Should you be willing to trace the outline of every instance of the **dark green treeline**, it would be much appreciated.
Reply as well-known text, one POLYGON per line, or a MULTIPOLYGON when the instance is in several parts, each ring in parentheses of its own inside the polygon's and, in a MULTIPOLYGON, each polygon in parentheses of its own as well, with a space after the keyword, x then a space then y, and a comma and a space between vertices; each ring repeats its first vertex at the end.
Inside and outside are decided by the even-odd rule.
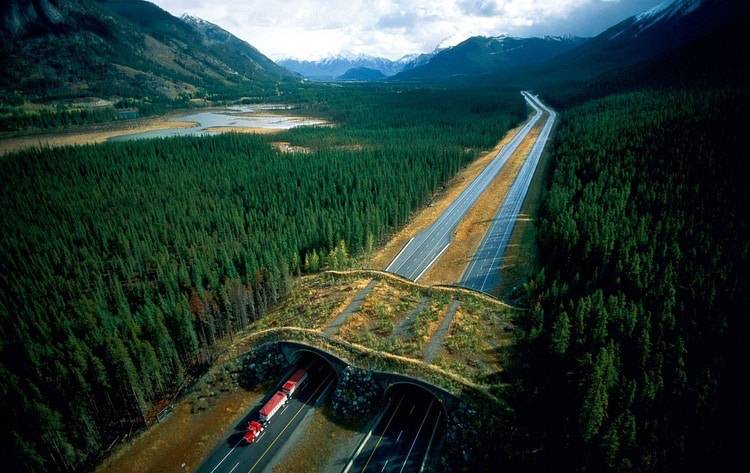
POLYGON ((555 141, 553 178, 543 206, 538 237, 543 271, 532 284, 533 317, 518 318, 522 327, 512 379, 518 382, 515 455, 526 471, 622 471, 714 471, 738 453, 737 431, 742 411, 743 358, 741 346, 748 305, 748 209, 750 205, 745 116, 750 97, 747 92, 702 90, 634 93, 593 101, 565 112, 555 141))
POLYGON ((14 471, 53 471, 85 468, 113 441, 150 420, 154 402, 172 393, 191 371, 208 361, 216 341, 245 327, 285 296, 308 253, 326 254, 343 239, 353 254, 402 224, 439 186, 475 157, 479 149, 490 147, 525 114, 520 94, 460 93, 354 88, 300 91, 306 106, 338 121, 335 127, 298 130, 273 138, 244 135, 158 140, 32 151, 0 158, 0 200, 3 216, 0 226, 0 365, 3 441, 12 454, 9 463, 14 471), (318 148, 310 154, 287 155, 277 152, 268 142, 277 139, 318 148))

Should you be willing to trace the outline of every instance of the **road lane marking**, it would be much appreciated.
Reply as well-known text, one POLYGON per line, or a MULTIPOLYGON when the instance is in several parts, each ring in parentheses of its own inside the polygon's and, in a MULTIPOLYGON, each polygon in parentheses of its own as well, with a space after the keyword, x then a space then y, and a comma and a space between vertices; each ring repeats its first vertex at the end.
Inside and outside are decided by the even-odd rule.
MULTIPOLYGON (((475 254, 472 260, 469 265, 468 270, 465 270, 466 277, 470 277, 478 260, 476 257, 479 253, 479 250, 475 254)), ((538 113, 534 116, 537 117, 534 124, 541 118, 542 110, 536 106, 532 100, 528 99, 529 103, 533 106, 538 113)), ((513 154, 515 153, 520 145, 520 141, 517 146, 513 149, 513 154)), ((479 248, 482 249, 482 244, 486 242, 482 241, 479 248)), ((489 231, 485 236, 485 238, 491 234, 489 231)), ((524 135, 524 140, 526 137, 524 135)), ((528 153, 527 158, 528 160, 528 153)), ((526 97, 526 95, 523 96, 526 97)))
POLYGON ((447 249, 450 246, 451 242, 450 240, 443 248, 427 265, 419 274, 414 280, 416 282, 442 255, 447 249))
MULTIPOLYGON (((403 268, 408 259, 424 252, 422 250, 425 244, 439 227, 449 222, 455 212, 460 209, 465 200, 473 198, 474 194, 481 195, 489 183, 502 168, 512 154, 541 116, 541 111, 532 101, 527 98, 527 102, 535 111, 534 116, 530 118, 521 130, 500 150, 496 156, 464 190, 449 206, 430 227, 419 248, 415 249, 406 261, 402 262, 398 270, 394 268, 393 273, 403 268), (482 186, 482 182, 487 179, 491 177, 488 183, 482 186)), ((449 230, 443 233, 438 240, 447 235, 455 225, 450 225, 449 230)), ((425 258, 421 257, 416 270, 423 263, 425 258)), ((388 268, 396 262, 395 258, 388 268)))
POLYGON ((232 469, 231 469, 229 473, 231 473, 238 467, 240 463, 238 461, 232 469))
POLYGON ((220 461, 211 471, 210 473, 214 473, 225 460, 236 448, 243 439, 244 438, 240 438, 240 439, 230 450, 220 461))
POLYGON ((420 473, 424 471, 427 461, 429 454, 439 422, 440 418, 442 415, 442 410, 440 410, 436 419, 430 438, 420 469, 420 473))
MULTIPOLYGON (((513 155, 520 144, 540 118, 542 114, 542 110, 535 105, 532 101, 526 100, 535 110, 535 114, 527 123, 524 127, 498 154, 498 159, 502 153, 504 158, 497 162, 494 160, 489 164, 485 168, 464 190, 445 212, 432 225, 420 248, 423 248, 425 242, 429 241, 431 236, 439 227, 448 223, 450 218, 455 211, 461 209, 464 200, 474 198, 475 201, 486 189, 508 160, 513 155), (482 186, 482 181, 489 179, 487 183, 482 186), (493 170, 497 167, 497 171, 493 170), (496 164, 501 161, 501 164, 496 164)), ((438 236, 437 240, 439 241, 449 234, 465 215, 459 215, 457 223, 449 225, 448 229, 438 236)), ((413 273, 419 270, 419 266, 424 263, 425 257, 421 257, 416 265, 415 271, 409 273, 407 277, 411 279, 413 273)), ((416 281, 426 269, 412 280, 416 281)), ((465 214, 472 205, 471 203, 463 212, 465 214)))
MULTIPOLYGON (((260 462, 270 450, 294 420, 302 411, 306 405, 304 402, 300 408, 289 421, 274 439, 271 443, 252 466, 248 471, 248 473, 252 472, 257 466, 260 462)), ((312 400, 320 389, 322 387, 327 384, 328 380, 332 377, 330 373, 324 380, 315 390, 312 394, 309 399, 312 400)), ((315 401, 310 404, 314 405, 315 401)))
POLYGON ((409 412, 409 415, 413 415, 412 414, 416 406, 416 404, 412 404, 412 406, 409 412))
POLYGON ((390 459, 386 459, 385 463, 384 464, 382 470, 381 468, 381 473, 384 472, 386 467, 387 467, 389 460, 390 459))
POLYGON ((401 430, 398 435, 395 443, 398 443, 403 433, 403 430, 401 430))
POLYGON ((371 428, 366 436, 360 444, 358 448, 354 453, 342 473, 346 473, 350 470, 353 465, 354 460, 358 457, 362 450, 369 440, 375 428, 379 425, 380 421, 385 414, 392 403, 392 399, 389 399, 385 407, 381 411, 378 418, 374 422, 371 428))
POLYGON ((390 268, 396 261, 411 243, 414 239, 414 237, 413 237, 409 239, 409 240, 403 247, 388 266, 385 270, 385 271, 389 271, 390 268))
MULTIPOLYGON (((540 134, 535 141, 525 160, 521 170, 511 186, 509 193, 499 212, 505 208, 510 213, 501 234, 497 235, 499 242, 482 280, 479 290, 485 292, 488 279, 494 273, 495 265, 501 252, 505 250, 515 224, 517 215, 520 211, 522 204, 534 175, 540 158, 556 116, 547 108, 542 105, 540 106, 549 114, 540 134)), ((498 217, 495 224, 503 224, 498 217)), ((489 233, 491 234, 495 226, 494 224, 489 233)))
POLYGON ((388 421, 373 450, 368 459, 361 472, 364 472, 372 459, 383 438, 387 432, 388 428, 395 416, 405 396, 406 395, 402 395, 402 396, 388 421))
POLYGON ((421 422, 418 430, 416 434, 402 466, 398 473, 402 473, 408 461, 410 455, 414 447, 422 429, 428 417, 434 403, 435 399, 431 399, 430 403, 424 417, 421 422))
POLYGON ((548 116, 523 165, 510 189, 509 193, 499 212, 498 217, 489 230, 460 279, 462 285, 485 292, 488 278, 492 274, 495 266, 498 261, 498 253, 501 248, 500 243, 506 241, 502 248, 507 248, 508 233, 509 229, 515 226, 515 221, 534 175, 541 155, 547 142, 557 114, 540 102, 538 98, 524 91, 523 95, 536 104, 532 106, 541 108, 548 116), (486 251, 488 243, 498 239, 497 249, 488 264, 489 268, 485 268, 486 259, 480 256, 486 251), (479 288, 468 283, 471 277, 483 278, 479 288), (500 211, 510 209, 511 216, 504 220, 500 218, 500 211), (495 230, 499 225, 509 223, 500 235, 495 234, 495 230), (480 271, 475 275, 477 263, 481 266, 480 271))

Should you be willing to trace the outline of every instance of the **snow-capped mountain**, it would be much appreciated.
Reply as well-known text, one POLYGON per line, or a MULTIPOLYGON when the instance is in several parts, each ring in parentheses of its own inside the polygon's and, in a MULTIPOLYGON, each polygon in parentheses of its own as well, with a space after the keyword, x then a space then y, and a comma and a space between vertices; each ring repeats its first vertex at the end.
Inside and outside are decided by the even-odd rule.
POLYGON ((587 39, 568 36, 550 36, 530 38, 519 38, 504 35, 495 37, 476 36, 469 38, 455 46, 443 49, 413 60, 402 72, 395 76, 394 80, 415 81, 425 80, 430 81, 498 73, 502 74, 515 72, 522 68, 540 64, 549 59, 582 44, 587 39))
POLYGON ((723 26, 732 17, 733 13, 742 2, 731 0, 667 0, 650 9, 626 19, 606 30, 578 48, 560 56, 551 62, 550 66, 564 72, 572 78, 585 79, 607 71, 636 64, 683 46, 696 39, 712 34, 723 26))
POLYGON ((318 80, 332 80, 344 74, 351 69, 364 68, 380 71, 384 76, 390 76, 395 74, 403 69, 404 65, 400 60, 394 61, 384 58, 375 57, 364 55, 348 56, 342 55, 338 55, 318 60, 310 61, 306 60, 284 59, 277 61, 278 64, 307 78, 318 80))

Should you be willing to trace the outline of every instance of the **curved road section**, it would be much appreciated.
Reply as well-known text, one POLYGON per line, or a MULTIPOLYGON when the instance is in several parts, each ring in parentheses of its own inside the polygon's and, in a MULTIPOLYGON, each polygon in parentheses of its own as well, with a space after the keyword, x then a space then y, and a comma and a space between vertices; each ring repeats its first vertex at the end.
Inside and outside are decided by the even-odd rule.
POLYGON ((500 270, 503 257, 505 253, 517 219, 542 153, 556 119, 556 113, 541 103, 537 97, 524 91, 525 98, 535 103, 535 108, 540 108, 550 114, 539 136, 510 189, 490 228, 485 235, 479 247, 464 273, 460 285, 469 288, 488 293, 499 286, 501 277, 500 270))
POLYGON ((450 245, 454 229, 507 162, 534 125, 538 122, 543 113, 536 100, 529 94, 523 93, 524 97, 529 105, 535 110, 534 114, 513 138, 469 185, 432 224, 409 241, 385 270, 415 281, 419 279, 450 245))

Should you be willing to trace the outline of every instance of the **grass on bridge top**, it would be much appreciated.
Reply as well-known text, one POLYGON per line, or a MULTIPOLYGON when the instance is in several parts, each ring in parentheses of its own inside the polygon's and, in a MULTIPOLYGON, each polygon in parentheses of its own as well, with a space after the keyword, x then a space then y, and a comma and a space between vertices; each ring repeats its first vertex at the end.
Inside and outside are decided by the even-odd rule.
MULTIPOLYGON (((458 299, 461 303, 440 351, 432 364, 481 385, 491 385, 500 382, 499 374, 503 369, 505 348, 511 343, 511 320, 514 309, 499 303, 449 288, 424 287, 381 275, 372 291, 364 300, 360 309, 352 314, 331 338, 384 353, 421 361, 424 348, 430 341, 446 313, 451 300, 458 299)), ((373 279, 371 273, 354 271, 346 274, 327 272, 300 278, 288 299, 278 308, 251 326, 249 333, 273 328, 293 327, 323 331, 332 320, 348 307, 359 291, 373 279)))

